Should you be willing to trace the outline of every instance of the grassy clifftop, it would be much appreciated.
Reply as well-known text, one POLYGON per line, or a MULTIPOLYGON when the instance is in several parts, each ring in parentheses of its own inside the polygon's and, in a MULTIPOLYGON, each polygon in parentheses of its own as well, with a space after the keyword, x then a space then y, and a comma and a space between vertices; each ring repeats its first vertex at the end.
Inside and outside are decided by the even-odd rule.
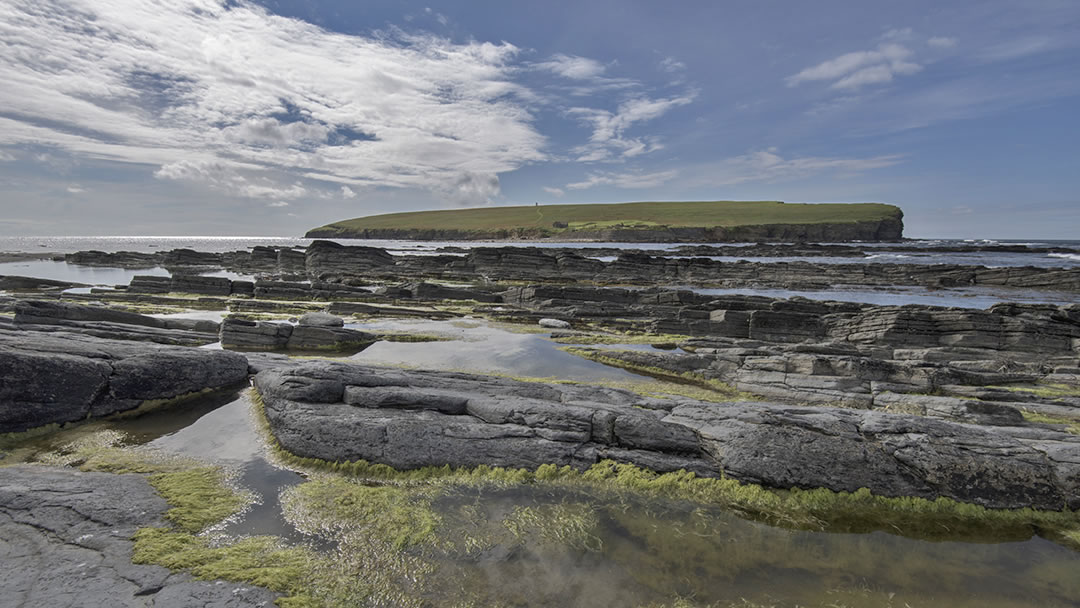
POLYGON ((827 237, 831 226, 838 226, 837 240, 892 240, 900 237, 902 212, 896 206, 874 203, 844 204, 788 204, 777 201, 711 201, 707 202, 652 202, 494 207, 385 214, 345 220, 310 230, 307 237, 455 239, 480 238, 553 238, 599 240, 623 239, 641 232, 635 240, 685 240, 699 238, 728 241, 735 237, 762 235, 768 238, 799 238, 798 234, 827 237), (882 231, 881 226, 893 227, 882 231))

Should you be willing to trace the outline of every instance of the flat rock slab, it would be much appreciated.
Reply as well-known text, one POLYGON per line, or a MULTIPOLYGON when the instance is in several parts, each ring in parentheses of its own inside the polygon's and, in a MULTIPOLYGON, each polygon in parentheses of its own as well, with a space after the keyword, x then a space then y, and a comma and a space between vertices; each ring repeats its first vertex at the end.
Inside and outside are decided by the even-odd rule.
POLYGON ((26 465, 0 469, 0 563, 4 564, 4 574, 0 579, 0 604, 14 608, 116 607, 235 608, 272 606, 276 595, 266 589, 221 581, 195 581, 188 574, 174 573, 163 567, 131 564, 133 535, 139 527, 166 525, 162 517, 168 506, 142 476, 79 472, 75 470, 26 465))
POLYGON ((584 468, 606 458, 661 471, 688 470, 704 476, 724 476, 778 488, 799 487, 851 491, 864 487, 883 496, 945 497, 995 508, 1032 508, 1055 510, 1080 507, 1080 438, 1054 429, 1026 435, 1005 427, 982 427, 909 415, 826 407, 804 407, 765 403, 718 403, 644 397, 628 391, 577 385, 552 385, 463 373, 392 369, 325 362, 261 371, 255 378, 273 433, 284 448, 300 456, 339 461, 362 459, 404 469, 432 466, 493 466, 533 468, 548 463, 584 468))
POLYGON ((248 371, 247 359, 238 354, 224 351, 99 338, 82 334, 17 330, 0 325, 0 432, 16 432, 53 423, 65 423, 137 408, 146 401, 168 399, 191 393, 234 385, 246 380, 248 371))

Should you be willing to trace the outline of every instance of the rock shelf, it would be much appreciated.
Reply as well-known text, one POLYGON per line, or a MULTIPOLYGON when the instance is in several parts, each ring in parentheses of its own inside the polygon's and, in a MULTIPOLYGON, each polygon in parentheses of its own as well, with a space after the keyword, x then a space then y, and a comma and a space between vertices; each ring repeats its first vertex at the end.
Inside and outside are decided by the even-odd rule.
POLYGON ((532 468, 548 463, 585 468, 605 458, 662 471, 684 469, 706 476, 724 476, 774 487, 821 487, 851 492, 862 487, 884 496, 946 497, 994 508, 1030 507, 1055 510, 1080 507, 1080 438, 1057 430, 1014 434, 1005 427, 991 429, 917 416, 832 408, 799 407, 772 403, 709 403, 689 400, 648 398, 626 391, 583 386, 546 385, 470 374, 396 370, 329 363, 261 371, 254 382, 263 398, 272 431, 284 449, 301 456, 336 461, 365 459, 403 469, 444 465, 467 467, 482 465, 532 468))

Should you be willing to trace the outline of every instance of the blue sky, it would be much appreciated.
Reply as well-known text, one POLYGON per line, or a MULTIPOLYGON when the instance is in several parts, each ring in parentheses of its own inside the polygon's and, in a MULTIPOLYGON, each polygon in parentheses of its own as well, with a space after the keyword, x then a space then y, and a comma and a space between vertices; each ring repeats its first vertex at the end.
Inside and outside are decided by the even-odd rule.
POLYGON ((376 213, 465 206, 653 200, 783 200, 791 202, 876 201, 904 208, 908 237, 1080 238, 1080 68, 1080 4, 1073 1, 877 2, 367 2, 170 0, 0 1, 0 234, 294 235, 330 221, 376 213))

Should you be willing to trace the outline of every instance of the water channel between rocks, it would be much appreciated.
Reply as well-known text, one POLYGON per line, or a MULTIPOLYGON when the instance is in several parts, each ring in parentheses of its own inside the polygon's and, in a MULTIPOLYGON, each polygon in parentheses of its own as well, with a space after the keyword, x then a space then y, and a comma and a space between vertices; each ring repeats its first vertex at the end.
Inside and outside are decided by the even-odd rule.
MULTIPOLYGON (((572 489, 534 484, 516 487, 441 486, 429 505, 442 521, 438 534, 449 543, 476 536, 488 539, 478 551, 442 550, 423 555, 426 575, 411 587, 432 606, 448 605, 565 606, 641 606, 687 598, 696 605, 783 606, 1075 606, 1080 593, 1080 554, 1038 537, 1003 542, 992 538, 951 539, 945 542, 907 538, 882 532, 860 534, 793 531, 746 520, 714 507, 579 487, 572 489), (539 518, 530 526, 522 524, 523 514, 539 518), (524 530, 523 537, 506 534, 511 529, 524 530)), ((281 493, 307 481, 303 475, 274 465, 258 427, 256 407, 246 389, 237 389, 129 419, 93 423, 125 434, 135 444, 221 464, 232 471, 235 483, 258 497, 248 510, 219 528, 227 535, 273 535, 348 559, 340 539, 302 532, 283 514, 281 493)), ((413 343, 382 342, 350 357, 356 361, 575 380, 629 383, 650 380, 569 355, 541 334, 516 334, 484 321, 397 321, 350 324, 369 331, 412 332, 455 337, 452 341, 413 343)), ((65 434, 40 439, 41 449, 55 449, 65 434)))

